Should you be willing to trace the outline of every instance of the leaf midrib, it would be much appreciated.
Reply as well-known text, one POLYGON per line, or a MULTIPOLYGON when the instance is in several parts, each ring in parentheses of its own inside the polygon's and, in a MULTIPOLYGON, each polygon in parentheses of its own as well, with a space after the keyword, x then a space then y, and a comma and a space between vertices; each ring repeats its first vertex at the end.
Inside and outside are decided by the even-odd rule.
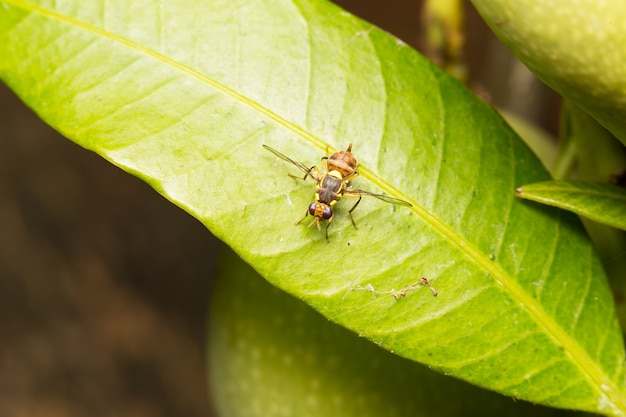
MULTIPOLYGON (((360 174, 392 196, 408 201, 413 205, 410 209, 421 218, 442 236, 456 246, 497 282, 507 290, 512 299, 516 300, 541 327, 553 338, 555 342, 569 352, 574 362, 579 364, 580 368, 592 384, 597 386, 598 391, 603 392, 616 409, 626 411, 626 399, 619 395, 619 391, 611 379, 605 375, 582 347, 563 330, 545 311, 511 276, 452 229, 408 196, 367 168, 360 165, 360 174)), ((214 79, 191 68, 186 65, 160 53, 128 39, 74 18, 49 9, 15 0, 5 0, 4 3, 66 23, 117 42, 133 50, 139 51, 176 69, 218 90, 269 118, 322 150, 335 150, 323 141, 299 126, 287 120, 260 104, 252 100, 214 79)))

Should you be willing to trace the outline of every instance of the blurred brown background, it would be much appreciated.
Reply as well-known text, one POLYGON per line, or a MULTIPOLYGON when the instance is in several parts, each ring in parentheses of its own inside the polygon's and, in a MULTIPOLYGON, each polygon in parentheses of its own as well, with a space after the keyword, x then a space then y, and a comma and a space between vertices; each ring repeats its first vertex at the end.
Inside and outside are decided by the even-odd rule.
MULTIPOLYGON (((205 375, 204 342, 207 299, 220 243, 197 221, 161 197, 147 185, 65 139, 46 126, 5 87, 0 84, 0 416, 130 416, 213 416, 205 375)), ((494 40, 468 3, 467 16, 469 71, 471 82, 490 102, 513 110, 549 128, 554 127, 555 99, 494 40)), ((416 46, 420 31, 420 2, 409 0, 378 1, 344 0, 337 3, 416 46)))
POLYGON ((161 197, 145 184, 60 136, 45 125, 3 86, 0 90, 0 301, 0 416, 210 416, 204 375, 203 346, 204 320, 214 258, 220 244, 197 221, 161 197))

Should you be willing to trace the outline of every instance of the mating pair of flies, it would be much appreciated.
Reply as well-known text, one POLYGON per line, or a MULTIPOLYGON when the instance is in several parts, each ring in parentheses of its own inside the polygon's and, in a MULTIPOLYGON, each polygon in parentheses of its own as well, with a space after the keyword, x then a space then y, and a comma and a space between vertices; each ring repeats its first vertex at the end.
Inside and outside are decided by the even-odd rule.
POLYGON ((363 196, 371 196, 386 202, 411 207, 412 205, 406 201, 381 194, 377 194, 362 190, 353 188, 348 184, 360 174, 356 171, 358 162, 351 152, 352 144, 348 144, 346 151, 338 151, 327 157, 322 157, 321 162, 324 171, 323 175, 317 166, 308 167, 301 163, 297 162, 278 151, 266 145, 262 146, 282 159, 294 165, 306 174, 301 178, 292 174, 287 174, 295 179, 306 180, 308 176, 316 182, 315 201, 310 204, 304 217, 295 224, 299 224, 309 215, 314 217, 309 227, 315 223, 321 232, 321 222, 327 219, 325 234, 328 243, 328 229, 333 219, 333 207, 340 198, 359 198, 348 213, 355 230, 357 227, 352 214, 360 202, 363 196))

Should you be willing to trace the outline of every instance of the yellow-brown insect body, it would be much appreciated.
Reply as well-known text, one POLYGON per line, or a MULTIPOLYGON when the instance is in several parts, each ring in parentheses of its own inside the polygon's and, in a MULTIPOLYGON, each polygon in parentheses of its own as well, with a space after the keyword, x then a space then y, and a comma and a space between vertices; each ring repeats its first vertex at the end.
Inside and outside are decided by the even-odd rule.
POLYGON ((344 181, 348 181, 356 177, 358 174, 356 170, 358 166, 358 162, 355 157, 351 154, 352 144, 349 144, 346 151, 339 151, 332 154, 326 161, 326 167, 328 172, 336 171, 340 173, 341 177, 344 181))
POLYGON ((299 224, 309 215, 314 216, 309 226, 316 224, 318 229, 321 230, 321 222, 327 219, 326 238, 328 242, 328 228, 333 218, 333 207, 341 197, 359 198, 348 213, 355 230, 357 227, 352 216, 352 212, 360 203, 362 196, 371 196, 386 202, 411 207, 409 202, 382 194, 378 194, 353 188, 347 184, 359 175, 356 171, 358 164, 357 160, 351 153, 352 144, 349 144, 346 150, 333 153, 330 157, 325 157, 321 160, 324 171, 323 176, 317 166, 308 167, 301 163, 295 161, 267 145, 262 146, 282 159, 292 164, 306 174, 301 178, 292 174, 287 174, 295 179, 305 180, 308 176, 316 182, 315 201, 309 204, 305 216, 295 224, 299 224))
POLYGON ((327 220, 332 223, 333 213, 332 207, 343 195, 343 191, 347 183, 344 182, 339 171, 330 171, 322 176, 316 187, 315 201, 310 204, 307 213, 314 217, 313 221, 309 225, 310 227, 313 223, 317 224, 318 229, 321 230, 321 220, 327 220))
POLYGON ((334 214, 332 208, 343 195, 343 190, 346 188, 348 181, 359 175, 356 171, 358 163, 355 157, 351 154, 352 144, 349 144, 346 151, 340 151, 333 153, 329 158, 322 158, 323 166, 326 172, 322 177, 318 179, 316 188, 315 201, 309 205, 308 213, 315 218, 308 226, 310 227, 314 222, 321 231, 321 220, 328 220, 328 226, 331 222, 334 214))
POLYGON ((329 205, 333 205, 342 197, 343 191, 346 185, 338 171, 331 171, 322 177, 316 188, 316 201, 329 205))

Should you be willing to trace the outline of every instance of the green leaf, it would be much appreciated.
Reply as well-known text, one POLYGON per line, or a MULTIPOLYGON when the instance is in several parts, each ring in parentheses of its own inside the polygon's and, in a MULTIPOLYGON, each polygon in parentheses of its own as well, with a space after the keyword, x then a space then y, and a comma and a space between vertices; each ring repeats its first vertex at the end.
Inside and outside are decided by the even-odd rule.
POLYGON ((623 343, 603 270, 575 216, 549 207, 531 207, 514 197, 516 186, 550 179, 538 160, 493 110, 402 42, 325 1, 148 1, 67 2, 0 0, 0 77, 40 116, 66 136, 141 178, 201 221, 271 283, 300 298, 329 318, 395 353, 483 387, 542 404, 616 415, 626 414, 623 343), (413 207, 396 206, 369 197, 353 213, 359 229, 355 231, 347 215, 350 202, 339 201, 328 244, 318 230, 292 224, 303 215, 312 198, 314 185, 293 180, 285 174, 301 172, 261 147, 264 143, 311 167, 328 150, 345 149, 349 142, 361 164, 354 186, 409 201, 413 207), (435 299, 427 288, 414 285, 426 276, 440 292, 435 299))
POLYGON ((626 231, 626 190, 608 183, 576 181, 547 181, 538 183, 526 185, 517 189, 518 197, 565 209, 600 223, 606 224, 626 231))
MULTIPOLYGON (((626 155, 623 144, 604 128, 593 118, 569 101, 564 101, 563 106, 561 127, 559 135, 559 155, 554 172, 554 179, 563 180, 574 175, 579 180, 605 182, 612 181, 619 183, 620 172, 626 165, 626 155)), ((626 232, 612 227, 581 219, 596 251, 602 260, 603 266, 616 301, 616 307, 622 329, 626 329, 626 305, 623 301, 626 296, 626 232)))

